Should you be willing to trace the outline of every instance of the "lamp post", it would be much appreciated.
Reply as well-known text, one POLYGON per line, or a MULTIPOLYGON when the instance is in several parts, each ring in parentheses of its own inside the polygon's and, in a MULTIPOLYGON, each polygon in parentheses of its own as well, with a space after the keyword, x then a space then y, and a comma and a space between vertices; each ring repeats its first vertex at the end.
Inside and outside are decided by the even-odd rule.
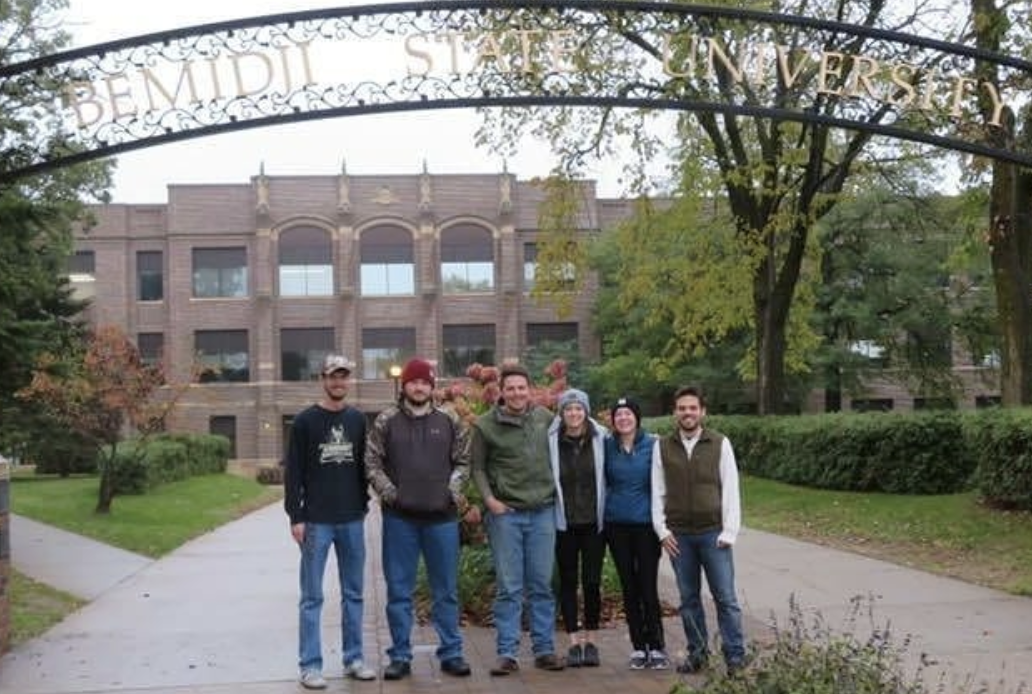
POLYGON ((397 364, 392 364, 389 368, 389 376, 393 379, 394 389, 394 398, 397 399, 400 391, 400 379, 402 371, 402 367, 397 364))

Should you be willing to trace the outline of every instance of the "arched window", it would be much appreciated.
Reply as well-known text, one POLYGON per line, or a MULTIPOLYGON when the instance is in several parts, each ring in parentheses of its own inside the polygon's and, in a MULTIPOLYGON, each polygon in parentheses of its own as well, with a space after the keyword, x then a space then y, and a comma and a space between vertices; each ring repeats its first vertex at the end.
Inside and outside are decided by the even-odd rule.
POLYGON ((333 277, 333 255, 332 240, 329 233, 322 229, 309 226, 302 226, 289 229, 281 233, 279 239, 279 296, 330 296, 334 294, 333 277))
POLYGON ((378 225, 365 230, 361 233, 360 246, 361 267, 360 271, 361 295, 368 296, 411 295, 415 294, 415 280, 413 242, 410 232, 401 227, 390 225, 378 225))
POLYGON ((445 229, 441 235, 441 285, 445 293, 491 292, 494 287, 494 275, 493 238, 491 232, 485 228, 469 224, 464 224, 445 229))

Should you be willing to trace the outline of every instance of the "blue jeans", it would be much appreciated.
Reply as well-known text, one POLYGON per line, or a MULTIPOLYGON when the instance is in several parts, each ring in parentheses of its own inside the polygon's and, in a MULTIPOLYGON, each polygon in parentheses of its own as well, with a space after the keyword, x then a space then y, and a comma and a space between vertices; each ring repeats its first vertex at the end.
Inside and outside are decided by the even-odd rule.
POLYGON ((705 615, 700 595, 701 587, 701 572, 705 573, 707 584, 715 603, 723 655, 728 663, 742 664, 745 656, 741 614, 735 592, 733 556, 731 547, 717 547, 718 530, 700 534, 676 534, 679 555, 670 559, 676 576, 681 602, 679 609, 688 645, 689 657, 704 658, 708 653, 708 636, 705 615))
POLYGON ((436 653, 441 661, 461 656, 463 645, 459 624, 458 579, 459 533, 458 523, 454 520, 432 523, 412 522, 388 512, 383 513, 382 556, 387 593, 386 612, 393 645, 386 651, 391 661, 411 661, 413 657, 411 639, 414 612, 412 596, 416 586, 418 565, 420 556, 424 558, 432 600, 431 621, 438 635, 439 644, 436 653))
POLYGON ((529 607, 529 620, 533 655, 538 656, 554 653, 555 601, 551 585, 554 566, 555 538, 556 534, 554 508, 550 505, 539 509, 511 511, 500 515, 487 513, 486 528, 493 556, 496 576, 496 595, 494 603, 497 654, 501 657, 517 658, 521 631, 521 617, 524 593, 529 607))
POLYGON ((304 670, 322 670, 321 615, 323 603, 323 578, 330 548, 334 548, 337 562, 341 596, 342 659, 345 664, 362 657, 363 603, 363 577, 365 558, 364 519, 340 524, 305 523, 304 541, 301 546, 299 620, 299 669, 304 670))

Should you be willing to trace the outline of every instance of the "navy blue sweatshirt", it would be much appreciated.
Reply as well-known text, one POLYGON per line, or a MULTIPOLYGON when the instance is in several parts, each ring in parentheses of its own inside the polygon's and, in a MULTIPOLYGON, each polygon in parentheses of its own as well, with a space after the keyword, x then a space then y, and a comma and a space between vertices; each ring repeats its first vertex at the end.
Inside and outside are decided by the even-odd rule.
POLYGON ((284 505, 292 524, 303 522, 335 524, 361 519, 367 511, 368 495, 364 467, 366 420, 361 412, 350 406, 338 412, 327 410, 317 404, 309 407, 297 415, 293 421, 286 463, 284 505))

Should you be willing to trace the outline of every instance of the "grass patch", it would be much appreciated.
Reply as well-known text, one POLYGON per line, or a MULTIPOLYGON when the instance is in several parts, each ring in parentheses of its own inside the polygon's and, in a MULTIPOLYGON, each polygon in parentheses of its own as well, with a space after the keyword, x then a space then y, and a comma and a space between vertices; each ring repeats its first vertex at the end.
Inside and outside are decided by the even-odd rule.
POLYGON ((996 510, 982 506, 974 493, 920 496, 846 492, 810 489, 752 477, 743 477, 743 522, 750 527, 838 548, 1021 595, 1032 595, 1032 513, 996 510))
POLYGON ((95 514, 98 481, 96 477, 14 477, 11 484, 11 505, 14 513, 90 537, 121 548, 154 558, 160 557, 193 538, 281 497, 281 488, 264 486, 251 479, 231 474, 217 474, 189 478, 159 486, 146 494, 117 496, 108 515, 95 514))
POLYGON ((79 608, 84 602, 73 596, 33 580, 13 569, 10 576, 11 622, 10 645, 15 646, 43 633, 71 612, 79 608))

